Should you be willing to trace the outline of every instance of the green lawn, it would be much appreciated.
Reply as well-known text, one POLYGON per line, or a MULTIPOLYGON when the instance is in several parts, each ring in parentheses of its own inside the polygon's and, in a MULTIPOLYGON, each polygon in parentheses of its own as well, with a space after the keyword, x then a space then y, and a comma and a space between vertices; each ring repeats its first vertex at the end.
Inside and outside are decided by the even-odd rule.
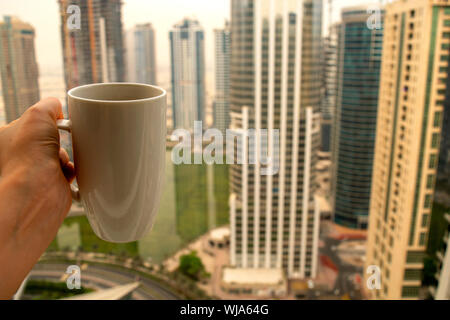
MULTIPOLYGON (((207 231, 210 225, 208 210, 207 169, 207 164, 200 165, 181 165, 175 166, 176 205, 176 220, 177 232, 184 242, 189 242, 207 231)), ((229 213, 228 204, 228 167, 225 165, 214 165, 212 171, 214 175, 214 184, 215 215, 213 225, 218 226, 228 223, 228 217, 229 213)))
POLYGON ((55 300, 75 296, 73 295, 84 294, 89 293, 95 291, 88 288, 81 287, 80 289, 76 289, 70 290, 65 282, 55 282, 43 280, 34 280, 32 279, 27 281, 27 284, 24 293, 25 295, 29 295, 33 297, 33 300, 55 300))
MULTIPOLYGON (((113 254, 120 255, 136 256, 138 252, 137 249, 137 242, 123 243, 117 244, 104 241, 97 237, 94 232, 93 232, 87 219, 84 215, 79 217, 73 217, 67 218, 64 222, 64 226, 70 227, 74 224, 78 224, 79 228, 81 242, 80 249, 86 252, 97 252, 113 254)), ((58 240, 61 236, 56 237, 57 244, 60 250, 68 249, 69 248, 59 246, 58 240)))

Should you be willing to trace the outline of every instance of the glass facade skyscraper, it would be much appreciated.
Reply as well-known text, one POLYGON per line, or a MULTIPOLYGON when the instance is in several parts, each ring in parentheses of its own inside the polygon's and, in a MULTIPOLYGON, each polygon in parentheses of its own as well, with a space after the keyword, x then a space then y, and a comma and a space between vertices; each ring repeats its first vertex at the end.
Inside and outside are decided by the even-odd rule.
POLYGON ((171 49, 171 62, 173 125, 174 128, 193 129, 194 125, 194 121, 204 121, 205 113, 205 67, 204 44, 204 31, 197 20, 186 18, 179 23, 175 25, 169 33, 171 49))
POLYGON ((144 24, 139 24, 130 30, 128 30, 126 39, 127 47, 126 57, 127 63, 127 81, 141 83, 156 85, 157 81, 156 73, 156 50, 155 31, 151 23, 144 24))
POLYGON ((379 82, 382 50, 383 22, 383 12, 380 12, 380 23, 379 28, 370 29, 367 24, 370 14, 365 6, 343 9, 338 43, 337 106, 335 114, 333 141, 333 182, 332 186, 334 210, 334 221, 341 225, 352 228, 367 228, 376 130, 379 82))
POLYGON ((214 29, 215 47, 215 87, 216 89, 213 109, 214 127, 225 133, 225 131, 228 127, 230 122, 229 107, 230 81, 230 68, 231 46, 231 33, 229 24, 227 20, 223 29, 214 29))

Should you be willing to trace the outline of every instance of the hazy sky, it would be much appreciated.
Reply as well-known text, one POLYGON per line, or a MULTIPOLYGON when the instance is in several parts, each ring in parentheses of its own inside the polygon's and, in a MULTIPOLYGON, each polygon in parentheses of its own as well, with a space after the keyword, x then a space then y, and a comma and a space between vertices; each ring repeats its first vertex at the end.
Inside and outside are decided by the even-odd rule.
MULTIPOLYGON (((151 22, 156 29, 157 45, 157 61, 159 74, 168 74, 170 63, 170 56, 168 34, 171 27, 185 16, 196 17, 204 28, 206 35, 206 53, 207 69, 212 71, 214 54, 213 33, 214 28, 223 26, 225 19, 229 19, 230 9, 230 0, 124 0, 123 13, 123 20, 125 31, 137 23, 151 22)), ((60 28, 59 6, 57 0, 0 0, 0 15, 16 15, 22 20, 30 23, 36 28, 36 41, 37 57, 42 75, 55 70, 61 70, 62 64, 62 54, 60 28)), ((333 20, 338 20, 340 7, 371 2, 375 0, 335 0, 333 20)), ((326 20, 327 8, 324 12, 324 19, 326 20)))
MULTIPOLYGON (((225 19, 229 17, 230 7, 229 0, 124 0, 123 11, 123 20, 125 31, 135 24, 140 23, 151 22, 156 29, 157 47, 157 62, 161 72, 167 71, 170 65, 169 37, 168 32, 172 26, 186 16, 197 18, 206 31, 206 56, 208 68, 211 68, 213 56, 213 29, 224 25, 225 19)), ((60 28, 59 6, 57 0, 0 0, 0 15, 16 15, 22 20, 33 25, 36 30, 36 43, 37 57, 42 73, 60 69, 62 65, 62 54, 60 28)))

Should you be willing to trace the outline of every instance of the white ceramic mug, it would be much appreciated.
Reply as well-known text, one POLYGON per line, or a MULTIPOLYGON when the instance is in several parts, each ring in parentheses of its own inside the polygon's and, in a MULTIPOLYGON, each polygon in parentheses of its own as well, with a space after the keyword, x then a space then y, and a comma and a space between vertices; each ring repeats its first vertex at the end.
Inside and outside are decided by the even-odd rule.
POLYGON ((58 129, 71 131, 76 178, 79 189, 72 185, 72 196, 84 205, 90 224, 97 236, 104 240, 112 242, 128 242, 137 240, 144 236, 152 227, 159 205, 162 186, 164 180, 166 123, 166 90, 150 85, 131 83, 104 83, 87 85, 74 88, 68 92, 69 120, 58 120, 58 129))

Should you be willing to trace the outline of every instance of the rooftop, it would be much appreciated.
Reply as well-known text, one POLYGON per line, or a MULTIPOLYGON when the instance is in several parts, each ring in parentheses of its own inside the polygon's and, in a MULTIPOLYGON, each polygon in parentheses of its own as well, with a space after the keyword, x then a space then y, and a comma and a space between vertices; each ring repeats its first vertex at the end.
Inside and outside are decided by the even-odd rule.
POLYGON ((212 230, 210 233, 210 238, 213 239, 217 240, 221 240, 226 237, 229 237, 230 235, 230 231, 229 227, 222 227, 212 230))
POLYGON ((223 282, 230 284, 270 284, 275 285, 283 282, 285 278, 282 269, 265 269, 243 268, 223 268, 223 282))

